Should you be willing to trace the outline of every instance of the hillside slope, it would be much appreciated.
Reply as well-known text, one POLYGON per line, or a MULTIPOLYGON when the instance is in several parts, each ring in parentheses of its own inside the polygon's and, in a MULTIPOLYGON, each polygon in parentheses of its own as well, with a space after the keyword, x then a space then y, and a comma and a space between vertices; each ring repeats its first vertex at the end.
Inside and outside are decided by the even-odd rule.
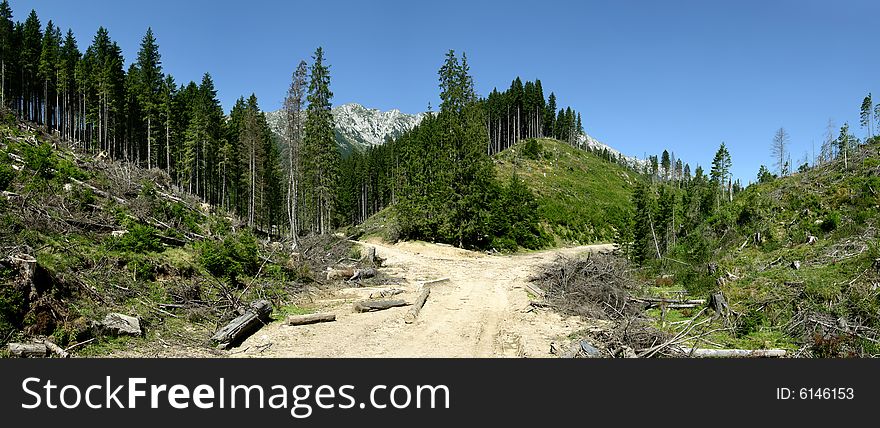
POLYGON ((538 199, 540 216, 559 244, 581 244, 612 241, 621 222, 633 212, 630 197, 633 187, 641 177, 621 165, 606 161, 593 153, 577 149, 557 140, 541 139, 537 140, 525 140, 494 157, 498 178, 507 179, 514 172, 522 178, 538 199))
POLYGON ((62 347, 76 345, 77 352, 92 355, 131 347, 169 349, 192 355, 216 355, 208 338, 253 299, 269 299, 279 315, 290 311, 299 294, 308 290, 316 274, 350 253, 351 243, 332 237, 305 238, 295 253, 283 242, 265 242, 249 232, 233 214, 221 212, 190 195, 177 191, 165 171, 149 170, 69 149, 65 143, 8 118, 0 127, 0 346, 8 342, 47 338, 62 347), (143 337, 118 338, 99 327, 102 319, 111 312, 139 318, 143 337))
MULTIPOLYGON (((736 330, 712 338, 719 345, 737 347, 786 347, 798 350, 801 355, 826 356, 866 356, 880 353, 880 252, 877 229, 880 225, 880 143, 862 147, 849 157, 846 168, 841 158, 797 174, 750 186, 694 231, 671 254, 670 258, 692 262, 701 275, 688 275, 679 278, 694 294, 722 291, 737 315, 736 330), (706 260, 718 266, 714 274, 706 270, 706 260)), ((669 263, 668 268, 674 270, 686 269, 679 263, 669 263)))

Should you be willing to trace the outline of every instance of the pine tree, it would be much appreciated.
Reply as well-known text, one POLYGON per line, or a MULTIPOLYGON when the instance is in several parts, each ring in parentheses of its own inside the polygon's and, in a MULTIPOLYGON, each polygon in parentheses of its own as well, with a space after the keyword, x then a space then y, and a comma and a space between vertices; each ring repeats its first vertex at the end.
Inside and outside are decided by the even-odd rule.
POLYGON ((873 137, 873 131, 872 126, 874 121, 872 115, 873 113, 872 108, 873 106, 871 92, 864 99, 860 111, 860 125, 866 129, 866 141, 873 137))
POLYGON ((335 207, 334 197, 337 185, 340 156, 335 142, 334 121, 331 111, 331 99, 333 95, 329 88, 330 82, 329 68, 325 65, 323 49, 319 47, 314 53, 308 89, 306 117, 304 128, 303 152, 307 176, 306 179, 312 193, 311 198, 313 213, 313 231, 323 234, 329 233, 335 207))
POLYGON ((287 145, 287 155, 288 161, 286 173, 288 182, 286 197, 287 202, 286 206, 287 210, 290 236, 294 241, 294 248, 297 244, 297 235, 299 231, 300 191, 299 187, 301 164, 301 150, 303 142, 303 113, 304 99, 306 91, 308 68, 305 61, 301 61, 292 75, 291 83, 284 103, 285 137, 287 145))
POLYGON ((663 172, 664 180, 669 180, 669 174, 671 166, 670 156, 668 151, 664 150, 661 156, 661 160, 660 165, 663 172))
POLYGON ((730 172, 732 165, 731 156, 724 143, 722 142, 713 160, 711 172, 711 178, 715 187, 721 191, 719 195, 724 194, 725 187, 729 188, 728 195, 729 200, 732 200, 732 186, 730 172))
POLYGON ((12 10, 7 0, 0 1, 0 105, 7 106, 7 68, 13 63, 9 60, 13 57, 14 52, 13 47, 13 34, 14 27, 12 10))
POLYGON ((557 109, 555 93, 551 92, 548 99, 544 114, 544 132, 543 130, 545 136, 555 137, 555 131, 556 109, 557 109))
POLYGON ((22 104, 21 110, 24 114, 24 119, 39 122, 39 108, 40 100, 38 87, 35 83, 38 78, 38 73, 41 54, 43 37, 41 24, 35 11, 32 9, 21 29, 22 38, 20 56, 20 67, 22 86, 21 90, 22 104))
POLYGON ((774 177, 770 171, 764 165, 760 165, 760 167, 757 175, 757 179, 758 183, 764 183, 772 181, 774 177))
POLYGON ((844 168, 848 170, 848 154, 851 149, 856 145, 857 139, 853 135, 849 133, 849 125, 845 122, 843 126, 840 129, 840 133, 836 141, 836 145, 839 153, 843 153, 844 159, 844 168))
POLYGON ((143 116, 146 145, 145 158, 147 168, 151 168, 156 162, 157 157, 153 146, 160 129, 160 122, 159 118, 164 76, 162 72, 161 58, 156 41, 151 28, 148 28, 146 33, 141 42, 140 49, 137 56, 136 67, 137 74, 135 77, 137 97, 143 116))

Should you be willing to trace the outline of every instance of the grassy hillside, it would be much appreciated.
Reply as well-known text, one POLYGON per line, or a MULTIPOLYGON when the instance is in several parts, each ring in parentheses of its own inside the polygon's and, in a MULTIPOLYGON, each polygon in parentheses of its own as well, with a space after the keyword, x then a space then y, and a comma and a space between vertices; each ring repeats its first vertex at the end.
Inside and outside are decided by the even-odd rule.
POLYGON ((579 150, 559 141, 550 139, 523 141, 495 156, 495 163, 498 177, 506 181, 514 172, 523 179, 538 199, 540 216, 547 228, 554 236, 558 244, 582 244, 598 242, 609 242, 613 240, 618 226, 626 215, 631 215, 632 210, 630 198, 633 186, 641 177, 624 167, 604 160, 592 153, 579 150))
POLYGON ((800 350, 802 355, 826 356, 877 355, 880 324, 880 245, 877 231, 880 226, 880 144, 872 144, 851 155, 846 169, 842 158, 797 174, 750 186, 688 236, 669 257, 694 263, 693 269, 669 262, 666 269, 681 272, 692 269, 702 271, 703 279, 687 273, 676 278, 694 294, 706 296, 710 291, 723 291, 737 315, 736 329, 716 335, 711 339, 720 346, 763 347, 780 347, 800 350), (718 271, 710 275, 705 264, 696 265, 700 260, 717 263, 718 271))
POLYGON ((201 203, 197 198, 176 191, 163 171, 142 169, 125 163, 96 160, 95 156, 63 148, 67 145, 10 120, 0 126, 0 343, 47 337, 63 347, 93 339, 88 345, 76 348, 79 353, 93 354, 126 347, 171 342, 211 350, 208 339, 219 326, 235 316, 236 309, 256 298, 269 299, 280 314, 286 312, 318 271, 344 256, 349 258, 350 244, 337 238, 308 238, 294 253, 285 243, 264 241, 247 231, 237 218, 201 203), (103 336, 92 326, 112 311, 140 318, 146 336, 142 338, 118 339, 103 336), (23 269, 22 260, 36 260, 32 274, 23 269))

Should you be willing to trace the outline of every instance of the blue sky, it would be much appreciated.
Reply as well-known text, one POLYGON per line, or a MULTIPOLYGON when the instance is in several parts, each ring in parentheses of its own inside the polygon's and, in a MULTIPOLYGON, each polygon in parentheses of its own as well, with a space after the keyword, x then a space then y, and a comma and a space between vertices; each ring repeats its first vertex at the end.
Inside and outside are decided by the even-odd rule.
POLYGON ((792 158, 796 161, 820 145, 829 117, 839 126, 847 120, 858 136, 865 137, 858 125, 858 108, 868 91, 880 102, 879 2, 875 1, 570 1, 350 1, 146 1, 10 0, 17 21, 35 7, 44 25, 50 18, 64 29, 73 28, 82 49, 87 46, 99 25, 106 26, 131 60, 148 25, 158 38, 165 71, 180 81, 198 80, 205 71, 211 72, 226 110, 238 96, 256 93, 264 110, 279 109, 291 73, 300 59, 308 59, 316 46, 323 46, 331 68, 334 103, 358 102, 370 107, 416 112, 438 103, 436 72, 447 49, 467 52, 479 94, 486 95, 493 87, 506 88, 515 76, 541 79, 546 92, 555 91, 562 106, 569 105, 582 112, 587 133, 627 154, 641 156, 669 149, 686 161, 706 167, 722 140, 730 147, 736 177, 752 181, 760 164, 770 164, 769 142, 780 125, 790 133, 792 158))

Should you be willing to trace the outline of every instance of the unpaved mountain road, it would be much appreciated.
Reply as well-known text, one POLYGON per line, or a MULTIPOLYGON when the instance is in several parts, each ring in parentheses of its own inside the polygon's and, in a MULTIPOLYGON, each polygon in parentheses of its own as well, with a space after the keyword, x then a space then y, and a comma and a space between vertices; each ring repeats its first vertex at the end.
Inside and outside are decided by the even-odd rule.
POLYGON ((416 298, 422 281, 449 277, 449 282, 431 285, 431 295, 414 324, 405 324, 403 318, 410 307, 401 307, 370 313, 355 313, 352 308, 355 301, 366 298, 378 288, 372 287, 343 289, 328 298, 312 302, 311 306, 320 311, 336 313, 337 321, 301 326, 286 326, 282 320, 271 323, 256 333, 239 346, 227 352, 229 357, 550 357, 550 342, 564 341, 566 336, 586 326, 577 318, 560 316, 548 310, 525 312, 529 301, 525 284, 538 267, 553 260, 559 254, 572 255, 585 252, 612 250, 612 245, 593 245, 515 255, 487 255, 435 244, 406 242, 390 245, 374 242, 361 242, 363 246, 375 246, 377 255, 385 259, 383 271, 392 277, 405 278, 406 282, 391 287, 404 289, 405 293, 397 296, 411 303, 416 298))

